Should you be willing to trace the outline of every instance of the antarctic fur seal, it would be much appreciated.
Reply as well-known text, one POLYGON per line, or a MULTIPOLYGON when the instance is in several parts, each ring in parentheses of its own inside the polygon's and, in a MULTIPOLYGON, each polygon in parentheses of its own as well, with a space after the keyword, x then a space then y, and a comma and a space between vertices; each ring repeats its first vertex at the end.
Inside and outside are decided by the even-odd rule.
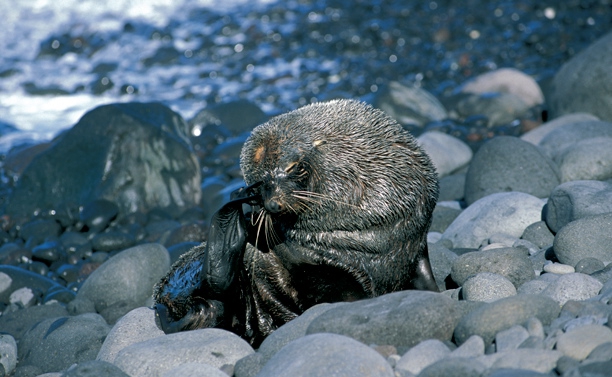
POLYGON ((169 332, 204 327, 219 327, 233 331, 256 346, 271 332, 315 304, 323 302, 352 301, 407 289, 437 290, 429 264, 426 238, 438 194, 437 174, 432 163, 413 137, 394 120, 378 109, 354 100, 335 100, 309 105, 273 118, 254 129, 242 148, 241 167, 247 187, 241 190, 213 216, 208 241, 185 254, 155 288, 154 299, 164 331, 169 332), (244 203, 250 205, 251 211, 243 212, 244 203))

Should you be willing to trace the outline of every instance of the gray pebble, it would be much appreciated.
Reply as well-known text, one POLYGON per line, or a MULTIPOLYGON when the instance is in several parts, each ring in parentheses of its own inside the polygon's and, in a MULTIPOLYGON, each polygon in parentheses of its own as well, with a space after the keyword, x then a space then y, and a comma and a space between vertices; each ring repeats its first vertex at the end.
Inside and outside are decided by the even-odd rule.
POLYGON ((575 271, 574 267, 571 266, 566 264, 559 263, 553 262, 555 263, 549 263, 545 264, 543 269, 545 272, 559 274, 563 274, 574 273, 575 271))
POLYGON ((544 221, 537 221, 526 227, 521 237, 523 239, 531 242, 540 248, 548 247, 553 244, 554 236, 544 221))
POLYGON ((123 348, 136 343, 165 335, 163 331, 158 328, 155 322, 155 310, 145 307, 141 307, 131 311, 117 321, 108 334, 96 358, 95 359, 113 363, 117 355, 123 348))
POLYGON ((110 328, 99 314, 89 313, 77 316, 53 318, 43 320, 24 334, 19 344, 19 361, 21 365, 33 365, 40 368, 44 372, 60 372, 75 363, 79 363, 95 359, 110 328))
POLYGON ((530 336, 528 331, 524 327, 519 325, 515 325, 505 330, 498 332, 495 337, 496 350, 499 352, 515 349, 518 349, 521 344, 530 336))
POLYGON ((312 334, 296 339, 285 346, 269 360, 258 375, 258 377, 286 376, 301 377, 335 376, 339 377, 368 376, 393 377, 394 373, 391 367, 383 357, 376 351, 360 342, 345 336, 326 333, 324 334, 312 334))
POLYGON ((37 323, 45 319, 66 316, 68 316, 68 313, 64 307, 57 303, 49 303, 51 304, 39 305, 11 312, 5 311, 0 317, 0 329, 5 332, 11 335, 17 340, 19 340, 25 332, 37 323))
POLYGON ((539 294, 545 290, 551 283, 543 280, 538 279, 536 280, 532 280, 527 282, 523 284, 517 289, 517 293, 523 295, 535 295, 539 294))
POLYGON ((462 295, 465 300, 475 301, 492 302, 505 297, 516 295, 517 292, 515 287, 510 280, 503 276, 495 273, 485 272, 481 272, 469 278, 462 286, 462 295))
POLYGON ((429 156, 436 168, 439 177, 443 177, 452 173, 460 169, 468 164, 472 158, 473 153, 470 147, 463 141, 451 135, 441 132, 432 131, 421 134, 417 139, 419 144, 429 156))
POLYGON ((502 68, 481 74, 471 79, 460 87, 461 92, 479 94, 502 93, 510 93, 515 95, 520 98, 529 107, 535 106, 544 102, 544 96, 538 84, 534 78, 514 68, 502 68))
POLYGON ((466 173, 459 172, 454 174, 443 177, 439 180, 439 201, 452 201, 461 200, 464 198, 465 190, 465 183, 466 173))
POLYGON ((577 272, 589 275, 597 271, 603 270, 605 267, 604 263, 600 260, 596 258, 592 257, 587 257, 580 260, 575 266, 576 273, 577 272))
POLYGON ((612 331, 609 327, 598 325, 587 325, 575 328, 561 335, 558 339, 556 348, 565 355, 578 360, 584 360, 598 346, 605 343, 612 342, 612 331))
POLYGON ((444 377, 448 376, 459 377, 480 377, 484 375, 486 368, 483 364, 471 359, 457 358, 446 358, 434 363, 423 370, 418 376, 421 377, 444 377))
POLYGON ((540 373, 551 373, 556 366, 558 359, 562 356, 561 352, 553 350, 533 349, 514 349, 483 356, 476 358, 477 361, 487 366, 489 370, 504 369, 515 369, 527 370, 540 373))
POLYGON ((597 295, 603 286, 603 284, 591 276, 579 273, 571 273, 562 275, 548 286, 542 293, 556 301, 561 305, 565 304, 568 300, 584 300, 597 295))
POLYGON ((458 257, 457 255, 447 248, 441 243, 436 243, 434 244, 430 244, 428 248, 430 263, 434 277, 440 291, 446 290, 446 279, 451 273, 452 266, 454 262, 458 257))
POLYGON ((604 121, 586 121, 584 122, 570 123, 562 126, 556 129, 547 135, 540 141, 539 145, 546 154, 552 158, 563 152, 565 149, 574 145, 579 141, 593 138, 612 137, 612 123, 604 121))
POLYGON ((443 238, 448 239, 452 242, 454 248, 477 248, 492 235, 498 233, 505 233, 519 238, 527 226, 541 219, 541 214, 544 201, 526 193, 514 192, 505 192, 492 194, 482 198, 465 209, 449 226, 443 234, 443 238))
POLYGON ((538 127, 531 130, 522 135, 521 134, 521 139, 529 142, 535 145, 538 145, 544 137, 558 128, 566 124, 577 123, 588 121, 596 121, 600 119, 594 115, 583 112, 577 112, 575 113, 571 113, 559 116, 542 124, 538 127))
POLYGON ((432 292, 408 290, 387 294, 374 298, 349 303, 327 310, 312 321, 307 330, 307 334, 327 332, 346 335, 367 344, 392 345, 398 347, 411 347, 426 339, 450 340, 459 314, 456 306, 456 302, 442 294, 432 292))
POLYGON ((591 361, 607 361, 612 360, 612 341, 610 342, 603 343, 594 348, 588 356, 586 360, 591 361))
POLYGON ((581 364, 577 366, 573 369, 569 370, 564 376, 569 377, 609 377, 612 369, 612 361, 607 361, 603 362, 594 362, 586 364, 581 364))
POLYGON ((544 330, 544 328, 540 320, 534 317, 530 317, 525 323, 527 331, 528 331, 529 335, 534 337, 541 338, 543 339, 545 335, 544 330))
POLYGON ((439 360, 444 358, 449 355, 451 351, 449 349, 444 343, 436 339, 430 339, 422 342, 413 347, 400 358, 395 367, 396 370, 404 370, 416 375, 420 373, 423 369, 439 360))
POLYGON ((451 352, 450 357, 467 358, 472 358, 484 355, 485 351, 485 345, 483 340, 481 336, 476 335, 472 335, 464 342, 461 345, 451 352))
POLYGON ((10 375, 15 370, 17 363, 17 345, 15 339, 11 335, 7 334, 0 334, 0 363, 6 375, 10 375))
POLYGON ((501 299, 492 303, 486 304, 476 309, 463 317, 455 328, 454 335, 458 344, 462 343, 473 335, 477 335, 481 336, 486 344, 491 343, 498 332, 509 328, 515 325, 520 325, 532 317, 537 317, 543 324, 547 325, 558 316, 560 309, 559 305, 553 300, 546 297, 531 295, 519 295, 501 299))
POLYGON ((598 138, 582 140, 570 146, 555 156, 555 160, 559 164, 559 168, 561 173, 561 181, 564 182, 580 180, 604 180, 612 178, 612 137, 603 137, 598 138))
POLYGON ((484 251, 469 252, 459 256, 453 264, 451 274, 453 280, 459 285, 463 285, 469 277, 481 272, 486 272, 495 273, 503 276, 509 280, 515 287, 519 287, 526 282, 535 278, 535 274, 530 260, 526 253, 523 249, 509 248, 500 248, 484 251))
POLYGON ((498 136, 488 141, 482 145, 473 157, 466 175, 465 194, 465 202, 469 205, 490 194, 513 191, 526 193, 541 198, 546 198, 555 187, 560 184, 560 173, 556 164, 537 147, 516 137, 506 136, 498 136))
POLYGON ((245 341, 234 334, 221 329, 211 328, 206 328, 167 335, 158 337, 130 345, 122 349, 115 358, 114 364, 132 377, 149 377, 161 376, 166 372, 179 365, 190 362, 209 364, 217 369, 227 365, 233 365, 240 359, 254 352, 251 346, 245 341))
POLYGON ((93 302, 98 313, 102 314, 109 323, 114 323, 119 318, 131 310, 146 304, 146 300, 152 296, 152 288, 164 275, 170 268, 170 259, 167 251, 161 244, 142 244, 123 251, 113 257, 93 272, 83 284, 77 294, 77 299, 87 299, 93 302))
MULTIPOLYGON (((543 216, 549 228, 555 233, 560 231, 562 227, 573 221, 589 216, 612 212, 612 184, 600 181, 574 181, 564 183, 556 187, 551 193, 543 212, 543 216)), ((573 266, 579 259, 572 263, 560 260, 573 266)))
POLYGON ((553 246, 555 254, 560 262, 574 266, 581 260, 588 257, 596 258, 605 264, 612 263, 612 248, 610 247, 612 240, 612 234, 609 229, 612 229, 612 211, 610 213, 592 216, 573 221, 568 224, 557 233, 553 246))

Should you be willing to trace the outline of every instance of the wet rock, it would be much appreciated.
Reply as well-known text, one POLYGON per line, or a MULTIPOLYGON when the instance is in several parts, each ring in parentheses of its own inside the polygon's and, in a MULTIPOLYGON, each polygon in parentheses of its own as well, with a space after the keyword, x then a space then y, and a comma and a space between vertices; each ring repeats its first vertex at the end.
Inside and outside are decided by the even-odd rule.
POLYGON ((30 245, 35 246, 43 242, 48 238, 54 238, 59 236, 61 231, 61 227, 59 223, 51 219, 35 219, 24 224, 21 228, 19 234, 21 238, 29 243, 30 245))
POLYGON ((517 192, 492 194, 480 199, 464 210, 446 230, 443 234, 443 238, 451 241, 454 248, 478 248, 486 240, 494 234, 503 233, 518 238, 530 224, 541 220, 543 201, 529 194, 517 192))
POLYGON ((17 345, 14 337, 10 335, 6 334, 0 334, 0 364, 3 370, 6 375, 10 375, 15 370, 17 363, 17 345))
POLYGON ((152 296, 152 288, 163 276, 169 270, 170 260, 167 250, 159 244, 143 244, 123 251, 110 259, 91 274, 83 284, 77 294, 77 299, 85 299, 94 303, 96 311, 102 314, 108 322, 112 324, 120 317, 133 309, 145 305, 146 300, 152 296))
POLYGON ((178 114, 157 103, 120 103, 101 106, 85 114, 75 126, 60 136, 50 148, 36 157, 24 171, 9 198, 6 212, 16 219, 28 218, 36 209, 52 208, 57 203, 72 201, 84 205, 96 199, 106 199, 114 201, 119 207, 121 213, 145 211, 158 207, 177 213, 200 202, 200 171, 198 162, 191 150, 187 134, 187 125, 178 114))
POLYGON ((258 376, 265 377, 284 375, 299 377, 311 377, 324 375, 345 376, 378 376, 393 377, 394 373, 391 367, 381 355, 371 348, 355 340, 345 336, 334 334, 312 334, 300 338, 288 344, 270 359, 262 369, 258 376))
POLYGON ((366 344, 392 345, 398 347, 410 347, 426 339, 450 340, 454 326, 457 320, 458 313, 453 300, 441 294, 422 291, 402 291, 383 295, 375 298, 350 303, 327 310, 312 321, 307 330, 307 334, 329 332, 349 336, 366 344), (412 318, 408 323, 405 318, 412 318))
POLYGON ((136 243, 134 236, 118 230, 113 230, 102 233, 99 233, 91 239, 92 249, 96 251, 110 251, 123 250, 132 246, 136 243))
MULTIPOLYGON (((589 181, 575 181, 563 183, 555 188, 552 192, 543 212, 543 216, 549 228, 555 233, 570 222, 588 216, 601 214, 612 212, 612 184, 604 182, 591 180, 589 181)), ((576 262, 567 264, 574 265, 576 262)))
POLYGON ((21 339, 19 346, 19 356, 20 364, 27 365, 33 365, 40 368, 44 372, 57 372, 67 369, 71 364, 94 360, 110 328, 101 316, 92 313, 71 317, 50 318, 40 322, 25 333, 21 339))
POLYGON ((607 53, 612 47, 612 34, 608 33, 593 43, 562 66, 555 76, 552 85, 552 96, 548 99, 553 116, 582 111, 593 114, 604 120, 612 121, 612 101, 609 96, 609 89, 612 85, 612 75, 608 69, 612 64, 612 56, 607 53))
POLYGON ((205 108, 197 113, 189 122, 190 130, 190 136, 194 139, 201 135, 206 135, 205 128, 212 126, 222 125, 225 129, 229 130, 232 135, 236 136, 243 133, 248 132, 258 125, 264 123, 267 119, 266 114, 255 104, 249 101, 240 99, 242 100, 231 101, 213 105, 205 108))
POLYGON ((485 143, 473 157, 466 175, 465 199, 468 206, 483 197, 494 193, 512 191, 524 192, 540 198, 548 197, 550 193, 560 182, 560 174, 557 166, 536 147, 515 137, 499 136, 485 143))
POLYGON ((50 304, 34 306, 14 311, 5 311, 1 317, 0 315, 0 329, 14 337, 15 339, 19 340, 25 332, 37 323, 45 319, 59 317, 68 315, 68 313, 64 307, 57 303, 52 303, 50 304))
POLYGON ((105 229, 110 223, 113 220, 117 217, 120 209, 115 203, 109 200, 102 199, 98 199, 90 202, 85 205, 79 215, 80 221, 86 226, 85 230, 93 233, 97 233, 105 229))
POLYGON ((59 288, 61 287, 57 282, 33 272, 28 271, 14 266, 4 265, 0 265, 0 274, 2 285, 0 291, 0 302, 9 304, 9 298, 12 293, 22 288, 28 288, 34 291, 40 292, 44 295, 51 288, 59 288))
POLYGON ((168 371, 182 364, 191 362, 208 364, 219 369, 227 364, 234 365, 236 361, 254 352, 248 343, 232 333, 221 329, 207 328, 162 336, 133 344, 122 349, 115 358, 114 364, 132 377, 161 376, 168 371))

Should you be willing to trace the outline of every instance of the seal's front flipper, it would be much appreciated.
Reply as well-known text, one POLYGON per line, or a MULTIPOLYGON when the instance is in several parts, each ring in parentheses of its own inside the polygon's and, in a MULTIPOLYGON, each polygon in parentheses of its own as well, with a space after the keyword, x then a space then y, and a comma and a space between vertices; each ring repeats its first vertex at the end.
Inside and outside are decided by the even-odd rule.
POLYGON ((162 330, 167 334, 202 328, 215 327, 225 327, 230 325, 223 320, 224 316, 224 306, 221 302, 213 300, 206 300, 191 307, 189 311, 181 319, 174 319, 166 305, 159 303, 155 305, 155 310, 159 319, 162 330))
POLYGON ((417 261, 416 272, 416 277, 411 281, 415 289, 432 291, 439 292, 438 286, 435 281, 429 260, 428 253, 428 249, 426 245, 424 252, 417 261))

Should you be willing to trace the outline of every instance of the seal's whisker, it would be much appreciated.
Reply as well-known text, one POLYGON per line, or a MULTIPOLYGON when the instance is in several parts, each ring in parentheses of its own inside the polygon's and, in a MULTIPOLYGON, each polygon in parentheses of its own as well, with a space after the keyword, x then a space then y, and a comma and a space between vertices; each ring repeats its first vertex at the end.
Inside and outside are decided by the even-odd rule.
POLYGON ((301 191, 297 190, 292 193, 293 197, 303 200, 308 201, 319 204, 324 200, 325 200, 342 205, 344 205, 359 209, 360 207, 356 205, 343 201, 336 200, 329 196, 328 195, 316 193, 308 191, 301 191), (320 200, 314 200, 318 198, 320 200))
MULTIPOLYGON (((255 246, 257 249, 258 245, 259 237, 262 226, 262 222, 263 223, 266 216, 266 214, 264 210, 260 211, 255 224, 257 224, 257 230, 255 242, 255 246)), ((265 234, 265 230, 264 228, 264 232, 265 234)))

